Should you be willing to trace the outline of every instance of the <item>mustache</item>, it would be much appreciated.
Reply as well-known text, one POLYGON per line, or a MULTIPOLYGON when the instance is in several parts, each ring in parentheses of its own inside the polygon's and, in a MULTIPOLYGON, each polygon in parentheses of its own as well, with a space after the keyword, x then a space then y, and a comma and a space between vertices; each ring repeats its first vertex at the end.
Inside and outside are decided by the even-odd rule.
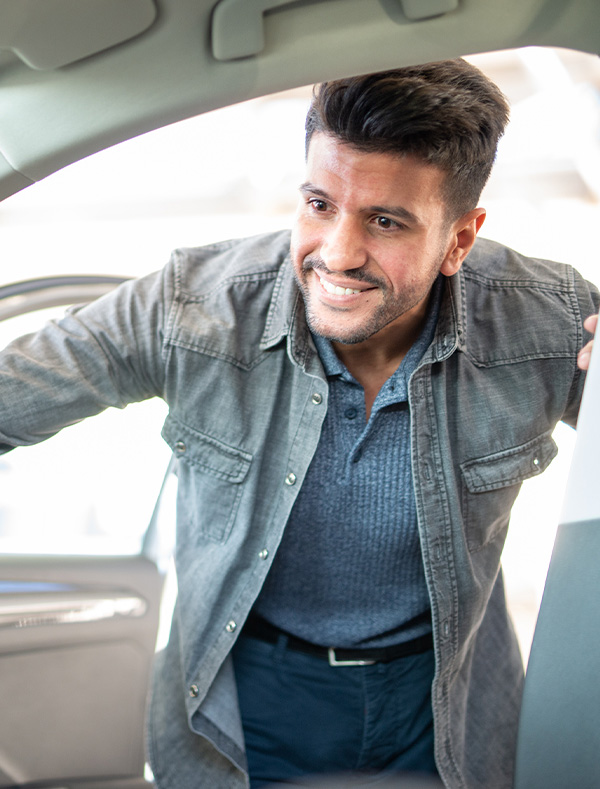
MULTIPOLYGON (((365 283, 382 288, 385 284, 377 278, 360 268, 344 270, 343 273, 344 279, 353 280, 357 282, 365 283)), ((326 274, 333 276, 339 275, 339 272, 331 271, 320 257, 314 256, 307 256, 302 263, 302 271, 306 272, 311 270, 320 271, 326 274)))

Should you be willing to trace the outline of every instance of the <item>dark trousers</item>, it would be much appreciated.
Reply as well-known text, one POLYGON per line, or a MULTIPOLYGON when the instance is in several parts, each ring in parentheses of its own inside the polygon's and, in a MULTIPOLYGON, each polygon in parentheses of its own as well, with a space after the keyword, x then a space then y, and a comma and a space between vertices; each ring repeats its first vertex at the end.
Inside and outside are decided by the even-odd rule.
POLYGON ((327 660, 288 649, 286 636, 281 636, 276 645, 242 635, 235 646, 233 655, 252 789, 313 775, 363 772, 379 774, 413 773, 436 774, 433 752, 433 724, 431 702, 431 686, 434 670, 433 650, 368 666, 331 667, 327 660))

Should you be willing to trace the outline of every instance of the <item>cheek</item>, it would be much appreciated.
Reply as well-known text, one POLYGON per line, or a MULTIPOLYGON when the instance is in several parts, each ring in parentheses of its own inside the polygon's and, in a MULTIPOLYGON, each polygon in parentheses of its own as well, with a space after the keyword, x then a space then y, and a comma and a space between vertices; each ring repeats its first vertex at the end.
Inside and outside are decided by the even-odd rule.
POLYGON ((291 242, 292 257, 295 261, 298 258, 302 260, 310 253, 319 247, 319 241, 318 234, 311 228, 309 223, 301 219, 297 218, 292 229, 291 242))
POLYGON ((310 250, 307 247, 303 234, 298 232, 297 228, 293 229, 291 238, 290 249, 292 265, 296 275, 300 277, 303 269, 303 262, 310 250))
POLYGON ((290 246, 291 257, 294 268, 298 269, 298 261, 301 260, 300 241, 297 233, 294 227, 292 231, 290 246))
POLYGON ((412 268, 406 260, 402 252, 390 255, 380 255, 378 259, 379 268, 392 290, 396 290, 405 288, 412 278, 412 268))
POLYGON ((394 290, 420 286, 421 282, 428 282, 437 275, 441 262, 437 251, 425 251, 419 243, 405 243, 400 249, 381 251, 378 260, 381 269, 394 290))

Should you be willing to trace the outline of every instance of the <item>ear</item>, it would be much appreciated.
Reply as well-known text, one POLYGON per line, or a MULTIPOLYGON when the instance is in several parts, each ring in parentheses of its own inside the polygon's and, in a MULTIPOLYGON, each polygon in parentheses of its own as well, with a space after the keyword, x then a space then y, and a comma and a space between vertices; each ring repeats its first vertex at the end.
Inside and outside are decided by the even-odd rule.
POLYGON ((441 273, 446 276, 451 276, 457 273, 461 267, 464 260, 474 244, 477 235, 485 219, 486 213, 485 208, 476 208, 469 212, 453 223, 449 232, 447 253, 440 269, 441 273))

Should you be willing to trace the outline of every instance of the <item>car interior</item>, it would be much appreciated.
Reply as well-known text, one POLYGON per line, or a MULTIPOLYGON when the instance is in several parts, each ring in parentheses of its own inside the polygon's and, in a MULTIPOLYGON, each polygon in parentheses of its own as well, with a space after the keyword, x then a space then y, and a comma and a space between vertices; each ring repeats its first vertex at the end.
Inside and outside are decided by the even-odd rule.
MULTIPOLYGON (((531 47, 565 48, 596 56, 600 50, 600 6, 596 0, 258 0, 96 0, 84 4, 70 0, 3 0, 0 4, 0 201, 27 189, 73 163, 135 137, 220 108, 298 88, 324 80, 421 62, 531 47)), ((168 454, 159 457, 143 514, 127 550, 108 548, 93 556, 77 550, 65 556, 45 545, 23 554, 17 545, 0 553, 0 787, 71 789, 139 789, 153 783, 144 760, 144 718, 148 680, 156 644, 172 540, 168 527, 172 502, 168 454)), ((529 659, 519 735, 515 789, 590 789, 600 783, 600 699, 596 634, 600 629, 595 561, 600 545, 600 510, 596 498, 600 422, 593 410, 600 390, 600 351, 592 358, 556 541, 529 659)), ((62 276, 53 271, 24 281, 12 259, 4 260, 0 299, 0 320, 95 298, 131 274, 62 276)), ((36 494, 24 492, 23 497, 43 500, 44 509, 32 510, 31 519, 41 521, 52 505, 36 494)), ((69 473, 64 473, 66 488, 57 495, 69 499, 69 473)), ((139 434, 124 435, 123 442, 137 443, 139 434)), ((69 450, 79 465, 79 450, 69 450)), ((53 463, 47 453, 39 464, 53 463)))

